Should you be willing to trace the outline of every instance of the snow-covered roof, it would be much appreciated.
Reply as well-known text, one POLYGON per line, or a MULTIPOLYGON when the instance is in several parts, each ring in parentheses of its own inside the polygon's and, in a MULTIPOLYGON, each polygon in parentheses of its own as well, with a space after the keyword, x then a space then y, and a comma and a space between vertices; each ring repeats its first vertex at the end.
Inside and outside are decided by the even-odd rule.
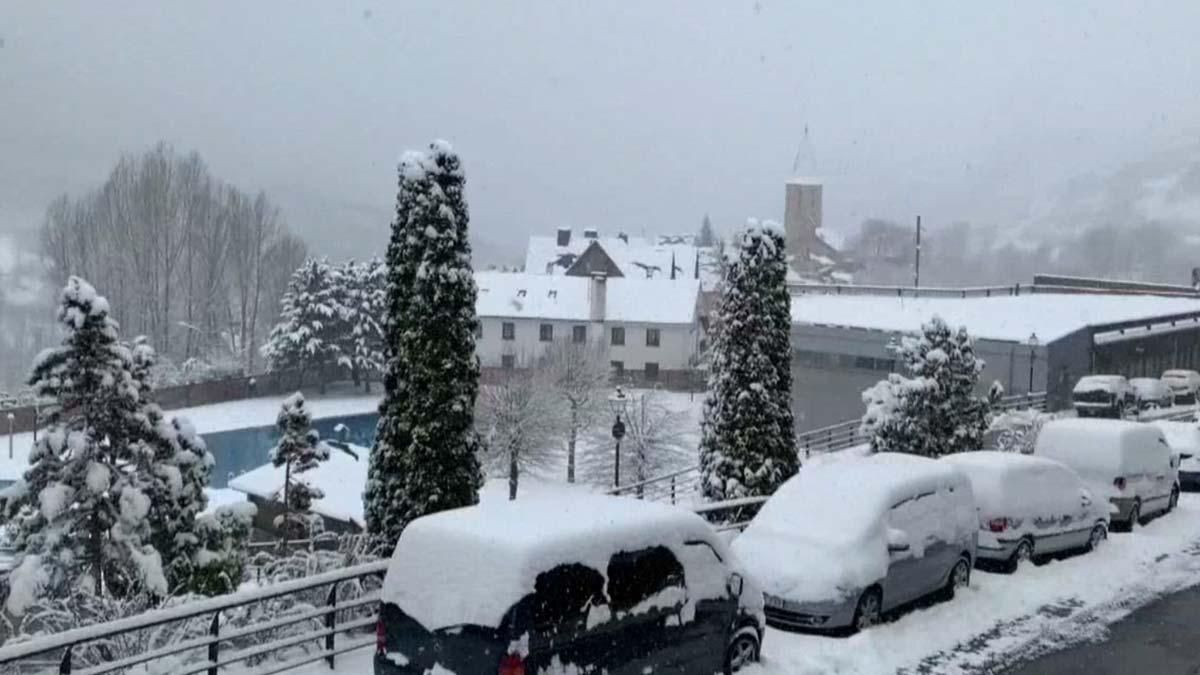
POLYGON ((717 541, 704 519, 682 508, 621 497, 582 495, 566 499, 532 498, 445 511, 415 520, 405 528, 397 544, 381 594, 381 600, 396 604, 428 630, 458 625, 498 626, 507 610, 533 590, 537 575, 560 564, 581 563, 605 574, 610 557, 616 552, 660 545, 670 546, 694 539, 717 541))
MULTIPOLYGON (((312 501, 311 512, 337 520, 356 523, 360 525, 364 524, 362 490, 366 484, 369 449, 361 446, 349 445, 356 458, 337 448, 330 448, 330 457, 315 468, 301 474, 297 477, 324 491, 324 497, 312 501)), ((282 501, 282 492, 285 476, 285 467, 276 467, 271 464, 266 464, 234 478, 229 483, 230 489, 268 500, 282 501)))
POLYGON ((1075 472, 1061 463, 1048 458, 1012 452, 990 451, 979 451, 948 455, 940 460, 950 463, 965 473, 971 481, 973 494, 981 514, 986 517, 1001 517, 1018 518, 1061 513, 1077 507, 1082 480, 1075 472))
POLYGON ((1200 459, 1200 427, 1196 422, 1186 421, 1155 420, 1150 422, 1162 430, 1168 443, 1174 451, 1184 454, 1189 454, 1200 459))
POLYGON ((1165 315, 1200 311, 1200 299, 1139 295, 1033 294, 1012 296, 961 298, 945 297, 899 297, 887 295, 838 295, 811 292, 793 296, 791 306, 793 322, 798 324, 839 326, 901 332, 916 332, 936 314, 953 327, 964 325, 975 338, 1026 342, 1032 333, 1044 344, 1084 327, 1130 320, 1150 319, 1165 315))
POLYGON ((1151 424, 1119 420, 1097 419, 1069 419, 1051 420, 1039 431, 1035 447, 1035 454, 1062 462, 1078 472, 1086 479, 1108 490, 1115 477, 1151 472, 1160 472, 1166 468, 1171 452, 1162 430, 1151 424))
POLYGON ((581 232, 573 232, 567 246, 559 246, 555 236, 530 236, 525 259, 525 272, 532 274, 545 274, 562 275, 593 241, 598 243, 626 278, 670 278, 672 258, 677 269, 676 275, 694 278, 696 255, 700 256, 700 278, 707 289, 719 281, 719 271, 715 262, 715 249, 696 246, 693 238, 683 235, 674 236, 666 235, 651 239, 635 236, 619 237, 601 236, 594 239, 582 236, 581 232))
MULTIPOLYGON (((519 318, 573 321, 588 321, 590 317, 590 289, 593 279, 584 277, 521 273, 477 272, 475 276, 479 292, 475 310, 480 317, 519 318)), ((691 278, 663 279, 643 279, 619 277, 606 279, 605 321, 616 322, 669 324, 692 324, 695 320, 700 287, 699 282, 691 278)))

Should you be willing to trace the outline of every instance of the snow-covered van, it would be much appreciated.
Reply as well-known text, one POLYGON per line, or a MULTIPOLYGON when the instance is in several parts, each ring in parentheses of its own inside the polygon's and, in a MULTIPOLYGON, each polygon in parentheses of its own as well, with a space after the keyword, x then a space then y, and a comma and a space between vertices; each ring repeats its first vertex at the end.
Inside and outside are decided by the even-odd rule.
POLYGON ((1179 492, 1177 458, 1157 425, 1119 420, 1059 419, 1048 422, 1040 430, 1035 446, 1036 455, 1059 461, 1075 470, 1087 483, 1095 496, 1108 499, 1114 507, 1112 518, 1113 529, 1130 528, 1144 516, 1169 511, 1177 504, 1179 492))
POLYGON ((883 613, 937 592, 951 598, 956 588, 968 586, 976 552, 978 521, 970 483, 965 475, 951 464, 912 455, 883 453, 806 467, 780 487, 731 546, 765 590, 767 624, 779 627, 821 630, 848 627, 861 630, 877 622, 883 613))
POLYGON ((1136 394, 1125 377, 1118 375, 1089 375, 1081 378, 1076 384, 1072 393, 1072 404, 1079 417, 1123 417, 1126 410, 1136 407, 1136 394))
POLYGON ((1046 458, 1011 452, 982 451, 956 454, 941 458, 964 472, 970 478, 979 516, 978 559, 1001 564, 1008 571, 1015 571, 1021 562, 1046 555, 1079 550, 1091 550, 1106 538, 1109 519, 1109 506, 1107 500, 1093 496, 1080 476, 1062 463, 1046 458))
POLYGON ((1200 373, 1194 370, 1171 369, 1164 372, 1162 378, 1171 388, 1174 394, 1175 404, 1180 405, 1189 405, 1197 403, 1197 395, 1200 390, 1200 373))
POLYGON ((1162 429, 1165 437, 1173 452, 1178 455, 1178 478, 1181 491, 1200 491, 1200 425, 1193 421, 1177 421, 1157 420, 1152 423, 1162 429))
POLYGON ((603 672, 615 675, 730 672, 757 658, 765 628, 762 592, 747 575, 725 543, 702 518, 684 509, 621 497, 582 495, 556 499, 532 498, 447 511, 415 520, 404 529, 389 565, 382 591, 374 670, 377 675, 441 673, 507 675, 572 672, 603 672))
POLYGON ((1145 410, 1153 408, 1168 408, 1174 405, 1174 392, 1166 381, 1156 378, 1132 378, 1129 382, 1135 393, 1139 410, 1145 410))

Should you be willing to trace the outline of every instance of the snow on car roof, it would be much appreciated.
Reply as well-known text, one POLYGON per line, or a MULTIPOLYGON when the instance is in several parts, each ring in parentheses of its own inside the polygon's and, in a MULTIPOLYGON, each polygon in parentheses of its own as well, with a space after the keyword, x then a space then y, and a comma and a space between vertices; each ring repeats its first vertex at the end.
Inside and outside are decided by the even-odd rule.
POLYGON ((1196 422, 1186 421, 1155 420, 1150 423, 1162 430, 1171 449, 1177 452, 1200 457, 1200 427, 1196 422))
POLYGON ((1170 450, 1160 429, 1154 425, 1122 420, 1092 419, 1068 419, 1049 420, 1040 430, 1035 445, 1035 454, 1062 462, 1085 477, 1107 485, 1116 477, 1148 470, 1158 470, 1169 460, 1170 450))
POLYGON ((1047 513, 1056 513, 1064 507, 1070 507, 1078 503, 1078 492, 1069 488, 1080 486, 1080 479, 1070 468, 1059 462, 1048 458, 1012 452, 990 451, 977 451, 944 456, 942 460, 955 466, 964 472, 971 481, 973 493, 982 516, 1022 517, 1047 513))
POLYGON ((1108 391, 1115 392, 1125 380, 1124 376, 1114 375, 1089 375, 1081 378, 1073 388, 1073 392, 1108 391))
MULTIPOLYGON (((477 272, 475 278, 479 291, 475 310, 480 317, 544 319, 587 322, 590 318, 591 278, 527 273, 477 272)), ((638 323, 671 324, 690 324, 695 320, 700 284, 692 278, 662 279, 641 279, 625 277, 609 277, 606 281, 605 320, 638 323)))
MULTIPOLYGON (((346 444, 357 458, 336 447, 331 447, 329 459, 320 463, 316 467, 292 478, 301 479, 322 490, 324 494, 323 498, 313 500, 310 510, 314 513, 345 522, 352 522, 362 526, 364 522, 363 513, 362 488, 366 485, 369 449, 361 446, 346 444)), ((277 467, 269 463, 229 480, 229 488, 259 498, 281 502, 286 467, 277 467)))
POLYGON ((1033 333, 1044 343, 1058 339, 1085 326, 1156 317, 1200 310, 1200 299, 1141 295, 1033 294, 1014 296, 959 298, 947 297, 899 297, 888 295, 838 295, 814 292, 793 296, 791 306, 792 322, 799 324, 841 326, 900 332, 916 332, 936 314, 952 326, 966 326, 973 337, 1025 343, 1033 333))
POLYGON ((720 544, 705 521, 697 515, 681 508, 623 497, 582 495, 566 499, 534 498, 451 510, 416 519, 404 529, 393 555, 381 594, 382 601, 394 603, 429 631, 457 625, 499 626, 509 608, 533 590, 537 575, 563 563, 581 563, 604 574, 613 553, 660 545, 682 545, 685 541, 699 539, 720 544))

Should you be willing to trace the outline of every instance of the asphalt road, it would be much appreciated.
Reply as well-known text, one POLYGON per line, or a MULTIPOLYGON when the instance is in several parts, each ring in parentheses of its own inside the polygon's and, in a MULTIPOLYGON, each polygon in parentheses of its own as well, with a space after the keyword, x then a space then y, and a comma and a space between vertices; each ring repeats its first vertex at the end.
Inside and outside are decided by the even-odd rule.
POLYGON ((1110 675, 1137 673, 1152 673, 1156 675, 1200 675, 1200 585, 1158 600, 1136 611, 1110 627, 1110 638, 1102 643, 1087 644, 1054 653, 1004 671, 1002 675, 1110 675))

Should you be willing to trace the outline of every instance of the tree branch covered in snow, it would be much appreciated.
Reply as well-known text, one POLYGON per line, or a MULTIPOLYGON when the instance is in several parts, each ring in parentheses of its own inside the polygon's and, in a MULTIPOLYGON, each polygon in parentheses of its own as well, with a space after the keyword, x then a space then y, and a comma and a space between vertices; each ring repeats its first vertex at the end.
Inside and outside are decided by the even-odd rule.
POLYGON ((555 416, 566 435, 567 481, 572 484, 575 480, 578 440, 606 413, 604 406, 611 370, 604 348, 600 343, 576 343, 563 338, 551 344, 542 355, 538 367, 545 385, 551 388, 555 396, 555 416))
POLYGON ((477 405, 476 421, 481 437, 481 458, 484 469, 488 474, 508 477, 510 499, 516 499, 520 475, 547 469, 556 462, 558 455, 552 441, 560 425, 554 393, 548 388, 545 373, 529 369, 514 369, 506 372, 499 382, 481 387, 477 405))

